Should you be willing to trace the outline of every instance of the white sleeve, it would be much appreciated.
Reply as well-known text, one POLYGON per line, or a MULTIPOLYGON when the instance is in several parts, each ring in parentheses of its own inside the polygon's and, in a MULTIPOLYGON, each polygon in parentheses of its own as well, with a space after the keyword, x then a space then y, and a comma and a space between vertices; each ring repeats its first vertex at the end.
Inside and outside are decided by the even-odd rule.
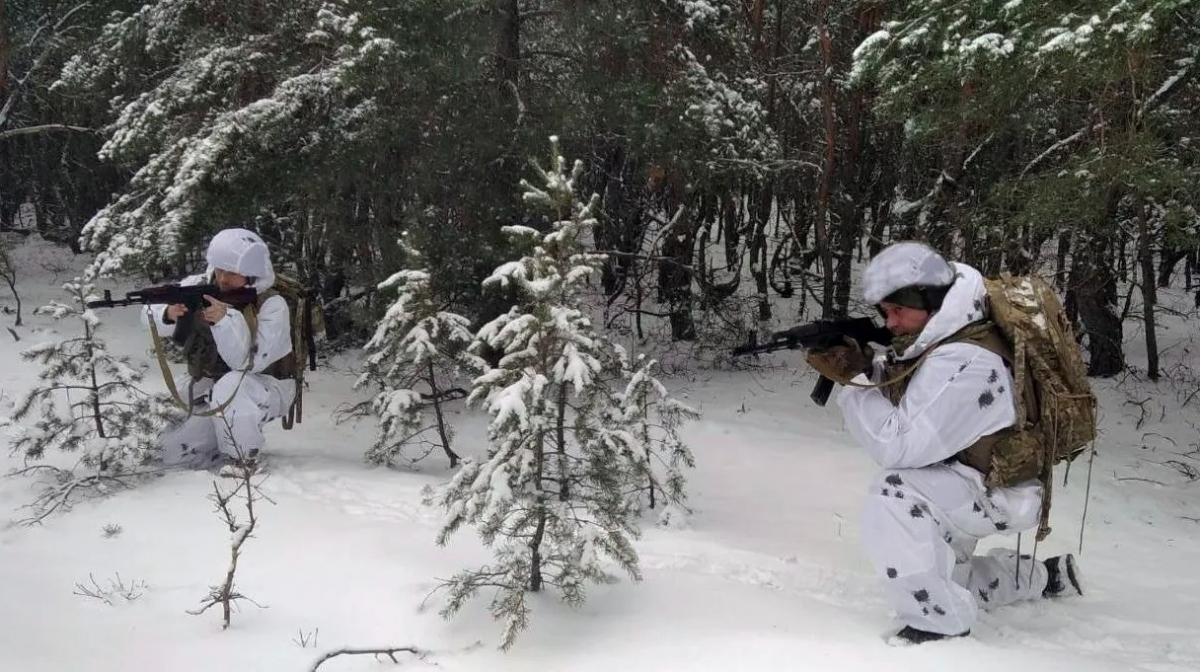
MULTIPOLYGON (((174 334, 175 322, 168 323, 164 321, 167 304, 148 304, 142 311, 142 322, 147 325, 153 321, 161 336, 168 337, 174 334)), ((201 284, 207 280, 207 275, 199 274, 186 277, 178 283, 182 286, 187 286, 201 284)))
MULTIPOLYGON (((287 302, 282 296, 274 295, 266 300, 257 316, 256 355, 249 371, 257 373, 292 351, 290 317, 287 302)), ((232 371, 241 371, 247 368, 250 340, 249 326, 241 312, 231 308, 222 319, 212 326, 211 330, 219 354, 232 371)))
MULTIPOLYGON (((837 399, 849 431, 883 468, 918 468, 941 462, 976 442, 980 438, 1013 425, 1016 419, 1012 377, 999 356, 978 346, 967 343, 953 343, 938 347, 926 357, 912 377, 900 404, 895 407, 878 388, 844 387, 837 399)), ((859 375, 855 382, 868 383, 866 376, 859 375)))

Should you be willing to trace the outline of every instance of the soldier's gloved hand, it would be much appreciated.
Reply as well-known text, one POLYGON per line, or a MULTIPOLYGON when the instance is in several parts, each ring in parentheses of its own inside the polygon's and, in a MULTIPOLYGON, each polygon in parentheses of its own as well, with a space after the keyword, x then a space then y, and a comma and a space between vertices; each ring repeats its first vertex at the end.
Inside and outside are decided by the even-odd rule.
POLYGON ((847 336, 842 343, 828 348, 809 351, 806 356, 806 362, 825 377, 844 385, 860 373, 871 374, 873 353, 869 346, 862 346, 847 336))

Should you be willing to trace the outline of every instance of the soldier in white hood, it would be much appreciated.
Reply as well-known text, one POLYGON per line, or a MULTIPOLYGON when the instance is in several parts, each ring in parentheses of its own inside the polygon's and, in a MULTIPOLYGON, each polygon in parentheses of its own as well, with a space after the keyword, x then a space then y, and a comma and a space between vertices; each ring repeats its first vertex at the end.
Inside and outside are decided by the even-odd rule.
POLYGON ((167 429, 159 438, 164 465, 198 468, 220 467, 226 475, 244 467, 253 470, 264 443, 263 425, 287 413, 296 393, 290 367, 296 366, 292 348, 289 308, 286 300, 271 288, 276 280, 267 245, 256 233, 238 228, 222 230, 210 242, 206 256, 208 267, 204 274, 191 276, 180 282, 184 285, 215 283, 223 292, 250 286, 258 292, 250 324, 246 314, 211 297, 206 297, 207 308, 192 316, 184 304, 147 306, 146 315, 164 336, 173 334, 177 324, 192 319, 192 334, 185 349, 189 372, 176 378, 175 388, 194 402, 193 413, 179 425, 167 429))
POLYGON ((903 626, 890 641, 894 644, 910 644, 968 635, 980 611, 1027 599, 1081 593, 1074 558, 1068 554, 1039 562, 1010 550, 996 549, 984 556, 973 555, 978 541, 993 534, 1015 534, 1038 526, 1042 485, 1035 479, 1010 488, 986 489, 984 479, 987 462, 972 461, 969 449, 985 445, 1017 420, 1013 378, 1002 357, 965 334, 987 320, 986 292, 980 272, 965 264, 951 263, 925 244, 906 242, 889 246, 870 262, 863 277, 863 298, 878 309, 896 338, 889 352, 878 356, 852 343, 808 355, 814 367, 847 384, 837 398, 849 431, 883 469, 870 486, 863 521, 863 541, 903 626), (915 366, 905 385, 878 386, 915 366))

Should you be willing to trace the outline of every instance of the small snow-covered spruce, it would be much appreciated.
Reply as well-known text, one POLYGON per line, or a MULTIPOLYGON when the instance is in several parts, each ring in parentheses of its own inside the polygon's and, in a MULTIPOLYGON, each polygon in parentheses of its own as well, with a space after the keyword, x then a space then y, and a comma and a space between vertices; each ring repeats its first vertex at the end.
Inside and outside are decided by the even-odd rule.
POLYGON ((474 338, 467 318, 438 308, 430 283, 430 274, 420 270, 403 270, 378 285, 381 290, 395 288, 397 295, 380 322, 373 337, 365 347, 365 368, 356 383, 356 388, 374 387, 377 391, 370 403, 372 413, 379 418, 379 429, 375 442, 367 451, 366 458, 370 463, 390 465, 401 459, 412 465, 440 447, 454 468, 461 458, 452 450, 453 429, 446 420, 445 402, 457 394, 466 395, 454 382, 465 372, 478 373, 485 368, 483 361, 466 350, 474 338))
POLYGON ((36 513, 26 522, 37 522, 56 510, 68 508, 76 495, 104 493, 112 486, 125 486, 156 457, 156 436, 163 427, 180 419, 180 412, 165 395, 148 393, 140 387, 147 367, 134 365, 128 358, 111 354, 100 334, 101 322, 95 313, 85 306, 93 287, 77 279, 64 285, 71 303, 55 302, 35 310, 35 314, 48 315, 58 320, 78 319, 83 331, 76 337, 35 345, 21 353, 24 359, 42 364, 37 385, 18 401, 12 419, 25 425, 11 445, 13 453, 22 453, 26 466, 15 473, 50 473, 55 478, 30 506, 36 513), (76 464, 70 469, 44 463, 55 451, 80 455, 76 464))
POLYGON ((668 524, 671 517, 688 511, 684 470, 694 467, 694 457, 680 435, 680 430, 685 422, 699 418, 699 411, 671 397, 665 385, 652 374, 658 362, 641 356, 642 366, 634 372, 622 396, 621 414, 617 421, 618 426, 628 427, 642 453, 644 477, 634 490, 640 502, 654 510, 660 503, 664 506, 659 523, 668 524))
POLYGON ((449 618, 482 588, 495 590, 490 605, 492 616, 505 622, 500 647, 507 650, 528 623, 527 593, 555 588, 567 604, 580 605, 585 599, 585 582, 614 582, 613 566, 640 580, 637 554, 630 541, 638 536, 639 502, 627 494, 646 477, 645 452, 636 440, 637 429, 620 422, 629 415, 620 392, 629 376, 626 352, 594 327, 583 306, 584 285, 598 273, 605 256, 585 251, 585 240, 595 222, 596 196, 584 204, 575 198, 574 186, 583 168, 577 161, 569 172, 553 137, 551 167, 544 171, 535 165, 544 187, 522 182, 526 202, 548 209, 555 219, 545 235, 529 227, 507 227, 505 232, 529 246, 524 258, 500 266, 484 283, 516 288, 521 302, 480 329, 473 350, 487 344, 503 354, 497 366, 474 379, 469 403, 481 403, 492 417, 488 430, 490 446, 486 460, 468 459, 435 500, 448 511, 437 541, 442 544, 464 524, 474 525, 485 544, 494 550, 494 563, 461 572, 441 585, 449 595, 441 614, 449 618))

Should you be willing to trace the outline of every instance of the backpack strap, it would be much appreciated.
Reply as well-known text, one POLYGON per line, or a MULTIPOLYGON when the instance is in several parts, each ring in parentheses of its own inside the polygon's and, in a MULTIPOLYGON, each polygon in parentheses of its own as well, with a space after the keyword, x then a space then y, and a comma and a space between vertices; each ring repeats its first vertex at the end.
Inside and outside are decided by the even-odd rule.
POLYGON ((1029 383, 1032 379, 1032 373, 1021 357, 1013 349, 1008 340, 994 322, 987 321, 968 326, 941 343, 954 342, 967 342, 982 348, 1000 357, 1009 369, 1013 377, 1015 387, 1014 394, 1020 399, 1015 426, 1023 429, 1034 424, 1040 419, 1039 407, 1036 392, 1029 383), (1024 371, 1018 370, 1018 364, 1023 367, 1024 371))

